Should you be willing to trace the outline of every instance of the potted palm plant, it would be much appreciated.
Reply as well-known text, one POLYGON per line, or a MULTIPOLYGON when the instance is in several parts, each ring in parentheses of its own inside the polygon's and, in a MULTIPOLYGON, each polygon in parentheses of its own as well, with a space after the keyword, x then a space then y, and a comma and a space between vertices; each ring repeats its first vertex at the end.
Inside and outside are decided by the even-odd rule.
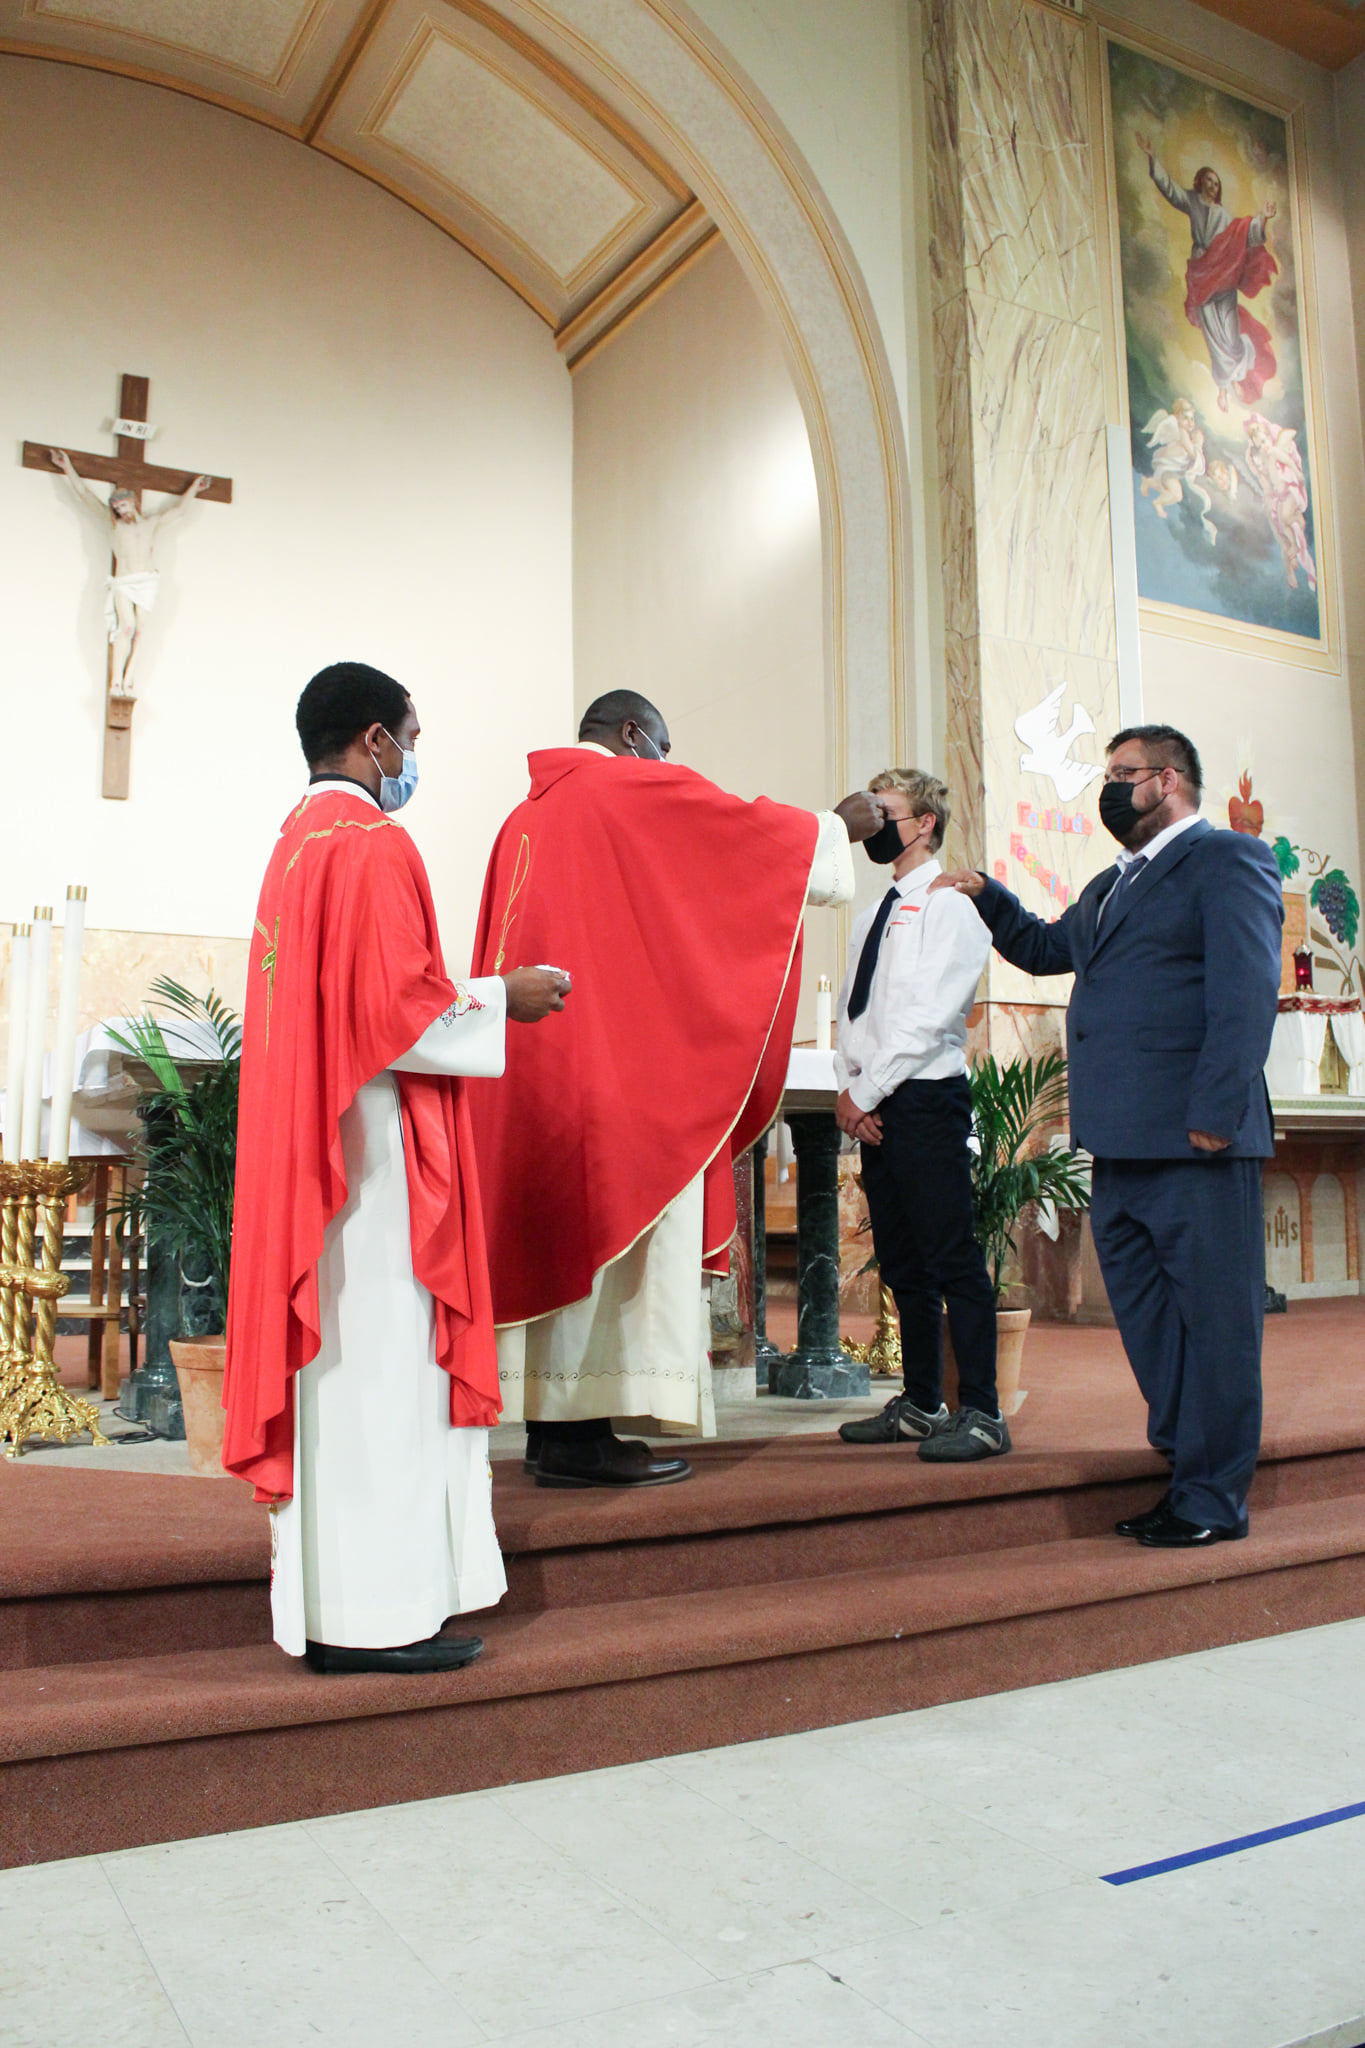
POLYGON ((146 1171, 142 1185, 129 1190, 124 1211, 179 1262, 183 1277, 179 1336, 169 1344, 183 1400, 187 1444, 192 1470, 204 1475, 220 1476, 223 1427, 222 1392, 233 1213, 237 1117, 242 1036, 240 1017, 212 991, 199 998, 164 976, 152 984, 151 997, 164 1010, 194 1025, 211 1063, 196 1079, 187 1082, 170 1048, 161 1022, 149 1011, 133 1021, 119 1043, 149 1070, 153 1084, 138 1109, 144 1128, 139 1161, 146 1171), (185 1291, 197 1298, 191 1310, 185 1291))
POLYGON ((1016 1249, 1016 1230, 1025 1211, 1049 1203, 1054 1210, 1083 1210, 1090 1203, 1088 1166, 1077 1154, 1056 1144, 1050 1149, 1041 1144, 1041 1131, 1063 1113, 1066 1100, 1066 1060, 1056 1052, 1039 1058, 1017 1058, 1001 1065, 988 1053, 970 1069, 974 1131, 979 1150, 974 1154, 972 1173, 975 1232, 984 1252, 997 1306, 997 1380, 1001 1411, 1007 1415, 1016 1412, 1025 1397, 1019 1386, 1023 1351, 1031 1310, 1002 1308, 1009 1259, 1016 1249))

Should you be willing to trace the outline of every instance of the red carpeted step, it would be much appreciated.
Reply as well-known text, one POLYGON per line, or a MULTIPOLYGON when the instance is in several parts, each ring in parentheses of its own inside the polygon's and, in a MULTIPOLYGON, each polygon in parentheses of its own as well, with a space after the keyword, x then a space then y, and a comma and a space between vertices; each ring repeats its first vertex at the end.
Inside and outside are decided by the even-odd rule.
POLYGON ((254 1504, 249 1489, 234 1481, 73 1468, 44 1468, 39 1455, 0 1465, 0 1598, 186 1584, 269 1575, 269 1533, 266 1512, 254 1504))
MULTIPOLYGON (((910 1641, 942 1630, 982 1629, 1011 1617, 1135 1600, 1173 1589, 1215 1585, 1337 1559, 1365 1559, 1365 1495, 1268 1510, 1246 1541, 1196 1553, 1148 1550, 1112 1536, 962 1556, 863 1572, 515 1616, 489 1615, 473 1623, 488 1640, 485 1656, 466 1672, 435 1678, 319 1678, 269 1645, 13 1671, 0 1675, 0 1762, 115 1749, 257 1729, 422 1711, 470 1702, 614 1684, 670 1673, 815 1654, 860 1643, 910 1641)), ((516 1777, 516 1758, 508 1758, 506 1776, 516 1777)))
MULTIPOLYGON (((1114 1519, 1149 1504, 1165 1470, 1142 1451, 1104 1460, 1098 1469, 1137 1468, 1144 1476, 1097 1480, 1090 1455, 1017 1456, 956 1472, 921 1465, 910 1449, 852 1451, 825 1439, 804 1437, 795 1443, 705 1447, 693 1484, 623 1496, 545 1492, 516 1472, 498 1485, 499 1532, 507 1551, 509 1589, 501 1617, 848 1573, 1109 1536, 1114 1519)), ((0 1495, 0 1670, 231 1648, 270 1641, 265 1514, 232 1492, 195 1480, 34 1472, 0 1495)), ((1365 1492, 1365 1451, 1350 1450, 1265 1464, 1256 1478, 1252 1510, 1365 1492)))

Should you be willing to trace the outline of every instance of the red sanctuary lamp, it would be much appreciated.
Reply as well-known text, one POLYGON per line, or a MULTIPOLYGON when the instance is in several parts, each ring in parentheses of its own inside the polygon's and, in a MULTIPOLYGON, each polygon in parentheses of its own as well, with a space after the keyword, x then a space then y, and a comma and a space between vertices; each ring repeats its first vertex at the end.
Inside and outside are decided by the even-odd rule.
POLYGON ((1293 955, 1296 993, 1313 992, 1313 963, 1311 949, 1306 942, 1296 947, 1293 955))

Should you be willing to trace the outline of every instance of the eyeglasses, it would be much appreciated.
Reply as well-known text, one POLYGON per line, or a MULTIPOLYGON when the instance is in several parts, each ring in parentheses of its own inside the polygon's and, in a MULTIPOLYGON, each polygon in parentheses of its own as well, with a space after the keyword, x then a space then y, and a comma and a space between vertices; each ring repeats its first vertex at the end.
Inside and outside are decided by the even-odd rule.
POLYGON ((1122 783, 1131 786, 1154 775, 1158 776, 1165 771, 1161 768, 1141 767, 1122 767, 1105 771, 1103 779, 1105 784, 1122 783))

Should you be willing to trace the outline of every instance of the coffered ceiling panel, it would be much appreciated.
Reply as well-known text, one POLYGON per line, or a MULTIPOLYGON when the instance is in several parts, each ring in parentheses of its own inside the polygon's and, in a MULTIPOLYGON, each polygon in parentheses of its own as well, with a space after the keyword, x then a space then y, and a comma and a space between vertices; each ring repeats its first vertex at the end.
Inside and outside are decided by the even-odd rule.
POLYGON ((567 64, 488 0, 0 0, 0 51, 86 64, 187 91, 268 122, 372 179, 416 208, 479 257, 559 331, 573 322, 576 349, 620 322, 637 292, 653 291, 711 228, 685 183, 567 64))
POLYGON ((486 10, 443 0, 393 0, 313 138, 318 147, 369 173, 410 200, 480 253, 558 327, 684 209, 692 196, 632 135, 591 101, 553 60, 486 10))
POLYGON ((112 29, 143 42, 207 57, 262 83, 276 84, 290 70, 322 8, 312 0, 256 0, 254 5, 228 8, 203 0, 187 5, 181 0, 59 0, 30 0, 27 15, 34 22, 112 29))
POLYGON ((514 237, 568 289, 615 238, 629 231, 650 210, 650 197, 629 185, 551 110, 485 62, 437 33, 426 34, 403 81, 365 128, 514 237))
POLYGON ((278 126, 299 129, 367 14, 367 0, 221 0, 0 0, 0 41, 6 49, 92 61, 103 67, 154 81, 187 86, 210 99, 265 116, 278 126))

